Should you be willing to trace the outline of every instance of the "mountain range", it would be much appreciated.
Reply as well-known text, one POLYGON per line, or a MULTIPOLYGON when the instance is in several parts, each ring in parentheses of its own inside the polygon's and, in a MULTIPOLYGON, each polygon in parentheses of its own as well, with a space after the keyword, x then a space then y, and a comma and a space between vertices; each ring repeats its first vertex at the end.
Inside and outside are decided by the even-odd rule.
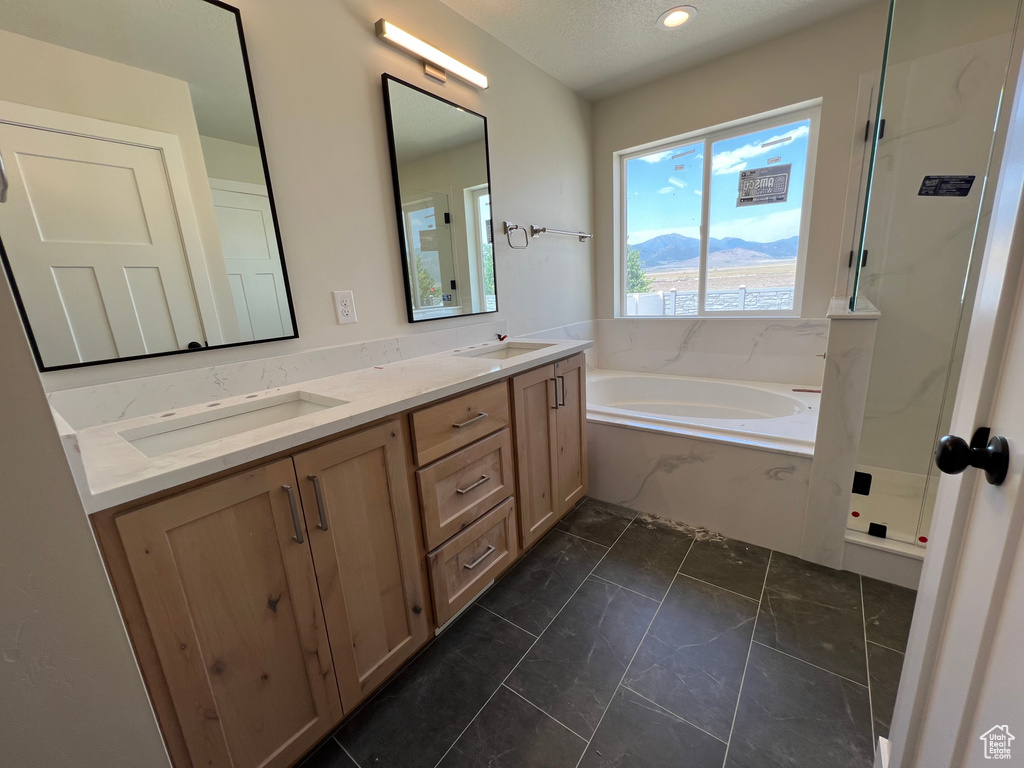
MULTIPOLYGON (((737 238, 709 239, 708 254, 715 254, 714 267, 744 266, 769 262, 793 260, 797 258, 798 235, 785 239, 767 243, 754 242, 737 238)), ((696 266, 699 259, 700 240, 673 233, 655 237, 642 243, 629 246, 640 251, 641 263, 645 271, 663 271, 696 266)))

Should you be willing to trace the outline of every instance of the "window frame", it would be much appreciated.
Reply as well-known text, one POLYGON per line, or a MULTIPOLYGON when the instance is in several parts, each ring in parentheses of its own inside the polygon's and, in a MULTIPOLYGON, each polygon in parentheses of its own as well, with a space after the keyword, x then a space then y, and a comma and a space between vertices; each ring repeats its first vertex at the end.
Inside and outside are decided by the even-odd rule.
POLYGON ((822 99, 816 99, 660 140, 614 153, 613 184, 616 210, 614 248, 616 294, 615 299, 615 316, 623 318, 699 318, 802 317, 802 312, 813 190, 822 99), (708 254, 713 159, 712 146, 717 142, 803 120, 810 121, 796 268, 793 309, 780 310, 706 310, 708 254), (704 158, 701 205, 701 226, 698 287, 698 312, 694 315, 658 315, 626 314, 627 300, 626 263, 628 227, 627 161, 685 144, 692 144, 703 142, 704 158))

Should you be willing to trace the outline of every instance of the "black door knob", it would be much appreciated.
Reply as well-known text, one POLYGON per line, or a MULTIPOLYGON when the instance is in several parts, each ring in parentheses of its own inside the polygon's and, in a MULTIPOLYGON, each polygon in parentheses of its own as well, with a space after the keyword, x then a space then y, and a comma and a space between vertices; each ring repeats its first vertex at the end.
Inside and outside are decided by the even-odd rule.
POLYGON ((1003 436, 988 437, 990 432, 988 428, 980 428, 975 434, 970 444, 961 438, 953 435, 947 435, 940 439, 935 451, 935 463, 939 470, 947 474, 959 474, 970 466, 985 470, 988 483, 995 485, 1001 485, 1008 474, 1009 460, 1009 450, 1008 441, 1003 436))

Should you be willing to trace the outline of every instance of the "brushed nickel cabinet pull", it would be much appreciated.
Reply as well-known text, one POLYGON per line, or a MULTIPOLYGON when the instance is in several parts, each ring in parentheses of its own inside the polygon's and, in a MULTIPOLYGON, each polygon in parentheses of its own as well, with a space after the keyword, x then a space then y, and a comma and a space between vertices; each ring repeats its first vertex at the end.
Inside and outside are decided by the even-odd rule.
POLYGON ((456 494, 462 495, 466 494, 490 480, 490 477, 486 475, 482 475, 480 479, 472 484, 466 488, 462 489, 456 489, 456 494))
POLYGON ((487 550, 472 562, 464 565, 464 568, 468 570, 473 570, 493 553, 496 549, 493 545, 489 545, 487 550))
POLYGON ((453 428, 458 429, 464 428, 469 426, 479 421, 488 417, 488 413, 484 412, 480 412, 478 415, 464 422, 452 425, 453 428))
POLYGON ((313 483, 320 521, 317 528, 323 531, 328 531, 328 525, 320 480, 318 476, 314 475, 308 475, 308 479, 313 483))
POLYGON ((281 486, 288 494, 293 524, 295 533, 293 539, 298 543, 304 543, 304 538, 302 530, 302 524, 298 509, 298 503, 294 488, 288 485, 281 486))
POLYGON ((557 376, 561 386, 561 394, 562 392, 561 400, 558 404, 559 407, 563 407, 566 406, 566 393, 565 376, 561 375, 557 376))

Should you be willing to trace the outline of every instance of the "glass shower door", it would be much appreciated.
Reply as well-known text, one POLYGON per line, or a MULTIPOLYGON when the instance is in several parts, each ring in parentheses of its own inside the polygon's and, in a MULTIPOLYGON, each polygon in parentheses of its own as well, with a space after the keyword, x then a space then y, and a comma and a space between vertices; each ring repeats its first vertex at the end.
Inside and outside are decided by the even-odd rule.
POLYGON ((861 259, 856 259, 852 305, 861 310, 870 301, 881 313, 878 327, 849 522, 850 529, 879 533, 894 541, 922 546, 926 543, 934 494, 931 456, 937 438, 948 428, 974 289, 971 271, 984 247, 987 210, 986 181, 1000 147, 995 134, 1020 0, 991 0, 966 7, 948 0, 893 0, 877 119, 874 123, 873 155, 861 239, 861 259))

